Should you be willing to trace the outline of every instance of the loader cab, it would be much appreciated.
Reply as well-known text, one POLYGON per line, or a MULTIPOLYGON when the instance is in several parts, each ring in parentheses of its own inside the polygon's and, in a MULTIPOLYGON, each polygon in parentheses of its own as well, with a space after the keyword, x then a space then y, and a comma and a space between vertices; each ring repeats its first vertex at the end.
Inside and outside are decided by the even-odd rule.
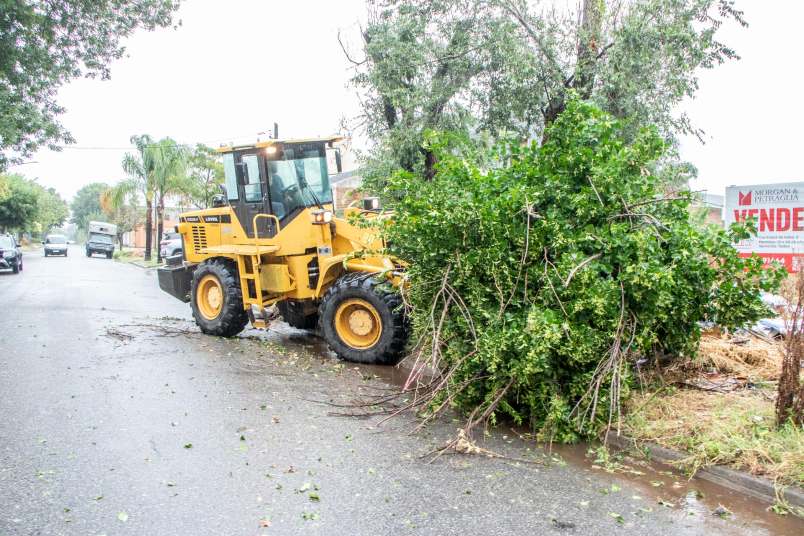
POLYGON ((222 148, 226 195, 228 201, 249 238, 269 238, 276 234, 276 225, 274 219, 264 218, 258 219, 254 228, 254 217, 258 214, 270 214, 277 217, 282 228, 306 208, 333 204, 327 162, 328 152, 339 137, 313 140, 289 141, 271 140, 248 146, 222 148))

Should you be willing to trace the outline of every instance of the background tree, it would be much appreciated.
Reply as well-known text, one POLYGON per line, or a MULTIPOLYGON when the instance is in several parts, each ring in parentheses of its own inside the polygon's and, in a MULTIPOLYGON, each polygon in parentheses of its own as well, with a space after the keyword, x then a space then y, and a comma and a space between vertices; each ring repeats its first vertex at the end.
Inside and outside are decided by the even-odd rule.
POLYGON ((208 208, 214 195, 218 192, 218 185, 222 184, 224 179, 223 164, 214 149, 203 144, 197 144, 189 154, 187 164, 187 175, 188 181, 186 190, 182 196, 184 202, 197 208, 208 208))
POLYGON ((123 244, 123 235, 128 232, 134 231, 137 227, 143 223, 143 216, 142 212, 136 205, 136 195, 129 199, 124 199, 122 203, 118 204, 114 201, 114 188, 108 188, 100 197, 101 205, 106 221, 117 225, 117 238, 121 248, 123 244))
MULTIPOLYGON (((727 0, 582 0, 576 8, 517 0, 370 0, 368 23, 362 34, 362 55, 346 51, 356 70, 352 80, 361 97, 364 111, 360 125, 376 143, 367 158, 366 185, 380 190, 391 169, 405 169, 432 178, 435 161, 422 133, 429 129, 459 131, 483 142, 482 131, 496 137, 510 132, 523 139, 539 139, 565 106, 570 90, 592 101, 617 118, 626 119, 632 136, 645 124, 658 125, 661 136, 671 141, 680 133, 701 134, 677 105, 697 91, 697 73, 737 57, 735 52, 714 38, 725 21, 746 25, 741 13, 727 0)), ((672 160, 672 150, 664 158, 672 160)))
POLYGON ((156 164, 153 150, 154 140, 149 135, 131 136, 131 141, 137 148, 137 153, 128 153, 123 157, 122 166, 129 177, 116 185, 112 190, 112 204, 116 207, 123 206, 128 198, 133 195, 142 197, 145 202, 145 216, 144 220, 145 234, 145 248, 144 257, 145 261, 150 261, 153 239, 153 207, 155 192, 155 172, 156 164))
POLYGON ((37 185, 38 189, 36 223, 39 231, 43 237, 53 228, 62 226, 69 216, 69 212, 67 204, 55 190, 54 188, 47 188, 37 185))
POLYGON ((86 185, 79 189, 75 195, 70 206, 72 214, 71 222, 75 224, 82 231, 86 231, 89 221, 96 219, 98 215, 102 214, 101 196, 109 187, 106 183, 95 182, 86 185))
POLYGON ((6 191, 4 196, 0 197, 0 232, 19 231, 26 229, 34 220, 37 214, 38 206, 38 193, 33 183, 22 176, 17 174, 11 174, 4 177, 6 191))
MULTIPOLYGON (((154 168, 154 191, 156 196, 157 224, 157 237, 161 238, 163 234, 165 199, 170 196, 181 196, 190 189, 190 184, 185 174, 188 153, 187 149, 169 138, 165 138, 147 149, 153 154, 154 168)), ((161 248, 157 248, 157 261, 161 263, 161 248)))
POLYGON ((62 226, 69 214, 67 204, 53 188, 45 188, 35 181, 18 174, 0 176, 0 232, 10 229, 44 235, 53 227, 62 226))
POLYGON ((0 170, 20 157, 26 157, 44 143, 54 150, 60 142, 70 143, 74 139, 56 119, 63 111, 56 101, 57 89, 69 80, 80 76, 110 78, 109 63, 125 54, 120 41, 139 28, 150 30, 170 25, 179 0, 0 0, 0 107, 2 118, 0 122, 0 170))
POLYGON ((4 175, 0 175, 0 202, 7 196, 9 192, 8 179, 4 175))

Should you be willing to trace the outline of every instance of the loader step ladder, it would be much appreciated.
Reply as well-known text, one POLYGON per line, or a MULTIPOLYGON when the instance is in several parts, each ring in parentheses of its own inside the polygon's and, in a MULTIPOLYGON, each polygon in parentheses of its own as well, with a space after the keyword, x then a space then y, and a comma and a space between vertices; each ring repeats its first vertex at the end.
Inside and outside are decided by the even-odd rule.
MULTIPOLYGON (((249 312, 253 312, 255 306, 262 315, 266 305, 263 299, 263 295, 260 274, 260 254, 252 254, 250 255, 238 255, 238 262, 237 262, 242 289, 244 305, 249 312)), ((252 322, 255 328, 263 328, 268 327, 264 318, 258 318, 252 314, 252 322)))
POLYGON ((280 229, 280 221, 275 215, 261 213, 255 215, 253 219, 254 239, 254 251, 238 255, 238 268, 242 287, 244 303, 252 319, 252 323, 255 328, 266 328, 265 308, 268 303, 263 298, 263 291, 260 273, 261 253, 268 253, 278 250, 278 246, 272 245, 261 247, 259 241, 259 229, 257 223, 261 218, 274 220, 275 224, 275 237, 280 229), (254 313, 255 306, 260 315, 258 318, 254 313))

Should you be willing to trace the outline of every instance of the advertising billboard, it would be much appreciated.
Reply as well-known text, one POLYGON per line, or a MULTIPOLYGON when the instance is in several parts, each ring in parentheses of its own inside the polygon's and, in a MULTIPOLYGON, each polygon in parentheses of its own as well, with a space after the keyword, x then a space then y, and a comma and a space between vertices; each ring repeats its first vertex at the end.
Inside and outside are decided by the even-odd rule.
POLYGON ((757 229, 757 236, 739 242, 736 247, 742 256, 747 256, 754 252, 768 262, 777 261, 783 264, 789 272, 797 272, 804 256, 804 182, 792 182, 775 184, 734 186, 726 188, 724 211, 725 226, 754 217, 757 229))

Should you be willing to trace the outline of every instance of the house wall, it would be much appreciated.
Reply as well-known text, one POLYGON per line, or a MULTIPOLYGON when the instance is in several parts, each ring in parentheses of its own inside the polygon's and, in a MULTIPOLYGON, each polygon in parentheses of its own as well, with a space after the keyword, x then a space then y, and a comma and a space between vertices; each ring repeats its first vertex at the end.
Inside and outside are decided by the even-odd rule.
MULTIPOLYGON (((123 234, 123 245, 127 247, 144 248, 146 241, 146 235, 144 225, 138 225, 134 230, 123 234)), ((177 224, 178 226, 178 218, 174 219, 166 219, 163 222, 163 232, 172 232, 177 224)), ((154 238, 153 244, 157 247, 160 239, 156 236, 157 225, 155 221, 153 230, 154 238)))

